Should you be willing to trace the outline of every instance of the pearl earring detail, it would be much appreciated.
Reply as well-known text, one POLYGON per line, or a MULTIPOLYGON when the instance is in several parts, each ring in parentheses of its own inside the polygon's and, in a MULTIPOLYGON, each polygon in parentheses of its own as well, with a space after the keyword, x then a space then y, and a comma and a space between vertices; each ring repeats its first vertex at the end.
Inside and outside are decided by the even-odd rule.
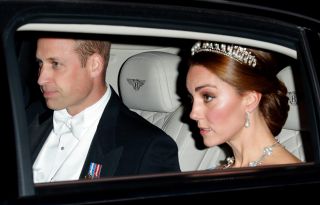
POLYGON ((245 122, 244 126, 245 128, 249 128, 250 126, 249 112, 247 111, 246 110, 245 122))

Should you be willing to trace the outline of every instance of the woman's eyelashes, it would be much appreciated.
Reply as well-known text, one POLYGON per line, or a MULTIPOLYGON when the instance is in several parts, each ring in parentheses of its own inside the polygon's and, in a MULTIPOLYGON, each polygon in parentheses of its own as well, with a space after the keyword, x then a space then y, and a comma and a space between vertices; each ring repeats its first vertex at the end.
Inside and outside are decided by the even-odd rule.
POLYGON ((212 101, 215 97, 214 95, 207 93, 203 93, 205 94, 202 94, 203 101, 206 103, 208 103, 212 101))
POLYGON ((192 94, 188 94, 189 103, 190 101, 192 105, 194 102, 194 98, 203 99, 204 104, 205 103, 208 103, 212 101, 215 97, 216 99, 216 96, 214 94, 206 92, 201 93, 200 91, 200 93, 194 96, 192 94))

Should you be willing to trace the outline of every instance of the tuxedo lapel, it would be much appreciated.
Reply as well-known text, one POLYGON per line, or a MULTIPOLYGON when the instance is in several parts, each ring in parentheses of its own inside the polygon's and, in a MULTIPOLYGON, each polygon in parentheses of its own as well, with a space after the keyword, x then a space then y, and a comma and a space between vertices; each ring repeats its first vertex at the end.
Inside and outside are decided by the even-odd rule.
POLYGON ((52 117, 52 111, 48 111, 35 118, 35 120, 31 123, 29 127, 30 143, 32 155, 32 162, 33 164, 35 160, 42 147, 53 128, 52 117))
POLYGON ((108 87, 112 89, 112 94, 110 99, 102 115, 92 142, 84 165, 81 173, 80 178, 84 178, 88 173, 89 168, 91 163, 96 163, 102 165, 100 176, 101 177, 113 176, 116 171, 122 154, 123 148, 122 146, 117 147, 116 140, 116 133, 117 121, 119 112, 119 108, 120 102, 113 89, 110 87, 108 87))

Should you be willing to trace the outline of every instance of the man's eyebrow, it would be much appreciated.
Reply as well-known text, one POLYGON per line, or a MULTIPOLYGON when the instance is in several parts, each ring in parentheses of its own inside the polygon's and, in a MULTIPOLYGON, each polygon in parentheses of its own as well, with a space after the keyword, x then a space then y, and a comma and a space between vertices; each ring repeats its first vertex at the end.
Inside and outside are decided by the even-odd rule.
POLYGON ((206 85, 202 85, 195 88, 195 90, 196 92, 206 87, 217 88, 217 86, 209 84, 204 84, 206 85))
POLYGON ((51 57, 46 60, 53 61, 57 61, 59 59, 55 57, 51 57))
POLYGON ((55 57, 52 57, 44 59, 44 60, 37 57, 36 56, 36 61, 39 62, 41 62, 45 60, 48 61, 52 62, 53 61, 58 61, 59 59, 55 57))

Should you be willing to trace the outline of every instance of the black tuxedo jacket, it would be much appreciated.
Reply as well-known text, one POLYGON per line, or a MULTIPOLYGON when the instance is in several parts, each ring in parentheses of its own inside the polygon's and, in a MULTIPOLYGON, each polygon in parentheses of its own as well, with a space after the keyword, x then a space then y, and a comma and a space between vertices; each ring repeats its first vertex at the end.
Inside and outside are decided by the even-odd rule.
MULTIPOLYGON (((176 143, 164 132, 160 129, 153 125, 137 114, 128 109, 121 101, 113 89, 109 87, 112 91, 111 97, 104 111, 89 149, 80 177, 80 180, 87 175, 91 161, 102 165, 100 177, 119 176, 145 174, 168 172, 175 172, 180 171, 178 159, 178 151, 176 143)), ((43 145, 53 128, 53 111, 46 112, 37 116, 29 126, 31 140, 32 162, 34 162, 43 145)))

